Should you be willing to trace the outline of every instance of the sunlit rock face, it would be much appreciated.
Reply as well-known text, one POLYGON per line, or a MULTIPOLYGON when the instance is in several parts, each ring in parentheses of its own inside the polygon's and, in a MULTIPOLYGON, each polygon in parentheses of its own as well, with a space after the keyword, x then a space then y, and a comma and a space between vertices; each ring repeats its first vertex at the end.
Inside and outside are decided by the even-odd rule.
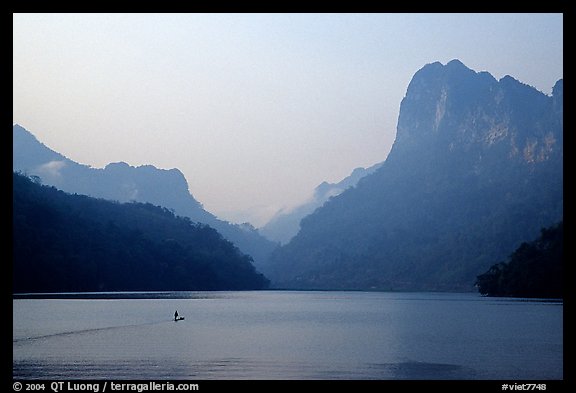
POLYGON ((438 62, 426 65, 415 74, 401 103, 395 142, 387 159, 377 171, 363 178, 355 188, 348 189, 302 220, 299 234, 276 253, 272 259, 270 276, 279 287, 331 289, 426 290, 472 290, 476 275, 510 254, 520 243, 534 239, 542 228, 560 221, 563 215, 563 82, 558 80, 549 96, 509 76, 497 80, 487 72, 475 72, 457 60, 444 65, 438 62))

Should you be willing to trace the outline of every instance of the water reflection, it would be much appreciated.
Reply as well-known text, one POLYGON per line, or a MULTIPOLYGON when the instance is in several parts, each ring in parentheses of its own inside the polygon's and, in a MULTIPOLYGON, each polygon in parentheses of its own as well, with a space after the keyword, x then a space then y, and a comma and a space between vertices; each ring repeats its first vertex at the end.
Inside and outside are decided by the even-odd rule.
POLYGON ((260 292, 186 292, 124 293, 110 299, 107 294, 69 294, 63 299, 13 299, 13 370, 15 378, 75 379, 90 378, 140 379, 168 378, 179 379, 523 379, 561 379, 563 366, 562 304, 499 298, 485 298, 472 294, 452 294, 264 291, 260 292), (187 320, 177 323, 172 320, 175 309, 187 320))
POLYGON ((477 376, 474 370, 457 365, 419 362, 415 361, 377 364, 369 363, 358 365, 351 370, 347 364, 322 364, 306 362, 283 362, 238 358, 224 358, 201 362, 189 363, 171 360, 160 364, 148 361, 125 361, 113 364, 84 362, 49 364, 42 362, 14 362, 13 379, 74 379, 78 378, 95 379, 221 379, 237 380, 242 379, 260 380, 293 379, 317 380, 334 379, 338 380, 389 379, 412 380, 454 380, 475 379, 477 376))

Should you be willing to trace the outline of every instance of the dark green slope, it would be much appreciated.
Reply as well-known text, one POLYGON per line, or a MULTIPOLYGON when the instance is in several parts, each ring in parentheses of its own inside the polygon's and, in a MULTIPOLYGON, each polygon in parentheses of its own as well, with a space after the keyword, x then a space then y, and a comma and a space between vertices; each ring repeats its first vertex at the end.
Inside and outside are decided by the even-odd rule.
POLYGON ((70 195, 51 187, 36 184, 26 177, 15 173, 13 177, 13 292, 119 291, 188 290, 230 290, 261 289, 267 286, 268 280, 254 269, 251 257, 245 255, 213 229, 205 225, 192 223, 189 219, 175 216, 170 210, 149 204, 133 203, 122 204, 78 195, 70 195))
POLYGON ((510 256, 506 262, 501 262, 494 265, 486 272, 477 277, 477 285, 480 293, 489 296, 504 296, 550 298, 563 298, 563 221, 556 225, 542 230, 539 238, 531 242, 521 244, 510 256))

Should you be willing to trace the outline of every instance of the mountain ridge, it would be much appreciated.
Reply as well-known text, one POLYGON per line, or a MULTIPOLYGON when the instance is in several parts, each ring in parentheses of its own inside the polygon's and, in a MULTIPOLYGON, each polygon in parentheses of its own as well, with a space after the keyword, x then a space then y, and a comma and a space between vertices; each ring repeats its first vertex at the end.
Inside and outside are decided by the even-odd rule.
POLYGON ((52 186, 40 185, 38 180, 13 172, 13 293, 32 292, 47 292, 201 290, 264 289, 269 281, 254 268, 251 257, 241 253, 231 242, 227 241, 215 230, 206 225, 192 223, 190 219, 177 216, 167 209, 147 203, 120 203, 61 191, 52 186))
POLYGON ((325 181, 318 185, 314 190, 313 196, 306 202, 288 211, 280 211, 265 225, 258 231, 270 240, 285 244, 298 233, 300 226, 300 221, 331 198, 338 195, 348 188, 356 186, 361 179, 367 175, 374 172, 382 163, 378 163, 368 168, 355 168, 352 173, 337 183, 329 183, 325 181))
POLYGON ((74 161, 44 145, 30 132, 17 123, 13 128, 13 170, 40 177, 43 183, 56 187, 70 193, 74 193, 123 202, 133 201, 150 203, 172 209, 179 215, 187 217, 194 221, 209 225, 217 230, 227 239, 233 242, 245 253, 252 256, 257 267, 263 265, 276 245, 263 237, 255 230, 223 221, 204 209, 201 203, 197 201, 190 192, 187 180, 178 168, 161 169, 151 165, 145 165, 134 167, 124 162, 110 163, 103 168, 94 168, 74 161))
POLYGON ((562 105, 563 83, 558 81, 551 97, 510 77, 498 81, 486 72, 475 72, 458 61, 451 61, 445 66, 438 62, 429 64, 416 72, 401 103, 395 142, 386 160, 381 167, 354 187, 333 198, 301 221, 301 230, 291 241, 273 254, 268 275, 277 287, 313 289, 442 290, 472 290, 475 277, 493 263, 508 255, 522 241, 534 237, 541 228, 561 220, 563 212, 563 169, 562 105))

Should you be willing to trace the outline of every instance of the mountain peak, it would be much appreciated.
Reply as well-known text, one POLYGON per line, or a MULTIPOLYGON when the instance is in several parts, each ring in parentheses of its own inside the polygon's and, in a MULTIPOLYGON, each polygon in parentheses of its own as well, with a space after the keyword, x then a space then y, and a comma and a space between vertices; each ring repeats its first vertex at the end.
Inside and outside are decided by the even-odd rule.
MULTIPOLYGON (((38 169, 42 172, 46 165, 50 166, 53 162, 66 163, 69 161, 65 156, 52 150, 39 141, 34 135, 25 128, 18 124, 13 124, 13 169, 28 172, 33 168, 38 169)), ((49 173, 34 173, 41 177, 50 176, 50 170, 49 173)))
POLYGON ((511 76, 507 74, 506 75, 502 77, 499 81, 499 83, 518 83, 519 81, 511 76))
POLYGON ((31 175, 38 175, 44 184, 54 186, 64 191, 123 202, 132 201, 149 203, 172 209, 179 215, 188 217, 192 220, 212 226, 233 242, 244 252, 251 255, 257 263, 265 260, 275 245, 262 237, 255 230, 249 231, 218 219, 203 208, 190 192, 188 183, 182 172, 177 168, 161 169, 151 165, 132 166, 125 162, 110 163, 101 170, 77 163, 50 149, 36 139, 34 135, 19 125, 13 124, 13 171, 21 171, 31 175))
POLYGON ((438 61, 424 65, 414 76, 413 79, 417 79, 420 77, 430 78, 431 77, 440 77, 453 76, 456 74, 472 75, 477 73, 468 67, 458 59, 453 59, 444 65, 438 61))
POLYGON ((454 69, 459 69, 470 70, 469 68, 464 65, 461 61, 457 59, 453 59, 447 63, 445 67, 447 68, 454 69))
POLYGON ((562 136, 563 82, 556 83, 553 98, 508 76, 498 81, 487 72, 474 72, 456 59, 445 65, 437 62, 426 65, 416 72, 400 105, 396 139, 387 159, 377 171, 363 178, 356 187, 347 189, 302 220, 300 232, 287 244, 273 254, 269 276, 281 286, 306 289, 471 290, 476 275, 507 255, 523 241, 532 237, 540 228, 561 220, 563 211, 562 172, 563 141, 562 136))
MULTIPOLYGON (((550 97, 530 86, 521 82, 507 74, 498 81, 488 72, 476 72, 468 68, 458 60, 453 60, 443 67, 440 63, 433 63, 425 66, 416 73, 410 83, 400 108, 396 140, 389 156, 392 162, 399 157, 410 160, 413 155, 421 156, 421 164, 426 165, 425 157, 433 157, 429 154, 432 148, 450 154, 457 152, 476 152, 478 161, 488 150, 507 151, 506 155, 511 158, 536 162, 535 157, 546 157, 552 146, 562 138, 541 127, 542 123, 537 119, 550 97), (512 122, 517 122, 521 127, 513 126, 512 122), (522 153, 526 151, 538 153, 522 153)), ((556 93, 562 95, 562 81, 557 85, 556 93)), ((560 111, 562 103, 553 103, 560 111)))
POLYGON ((427 64, 415 73, 408 86, 405 97, 402 104, 406 105, 404 102, 414 101, 417 106, 432 104, 440 100, 447 98, 447 92, 457 100, 465 99, 472 94, 476 94, 491 87, 498 83, 492 75, 485 71, 477 72, 467 67, 459 60, 455 59, 444 65, 439 62, 427 64))
POLYGON ((140 172, 149 174, 160 173, 175 175, 184 179, 185 180, 183 173, 177 168, 165 169, 159 168, 153 165, 149 164, 137 166, 133 166, 125 162, 121 161, 119 162, 110 163, 105 166, 104 170, 108 171, 123 172, 140 172))
POLYGON ((129 164, 123 161, 118 161, 120 162, 115 162, 107 164, 106 167, 106 168, 110 167, 111 168, 124 168, 131 167, 129 164))
POLYGON ((553 87, 552 91, 552 95, 555 97, 563 96, 563 79, 559 79, 555 84, 553 87))

